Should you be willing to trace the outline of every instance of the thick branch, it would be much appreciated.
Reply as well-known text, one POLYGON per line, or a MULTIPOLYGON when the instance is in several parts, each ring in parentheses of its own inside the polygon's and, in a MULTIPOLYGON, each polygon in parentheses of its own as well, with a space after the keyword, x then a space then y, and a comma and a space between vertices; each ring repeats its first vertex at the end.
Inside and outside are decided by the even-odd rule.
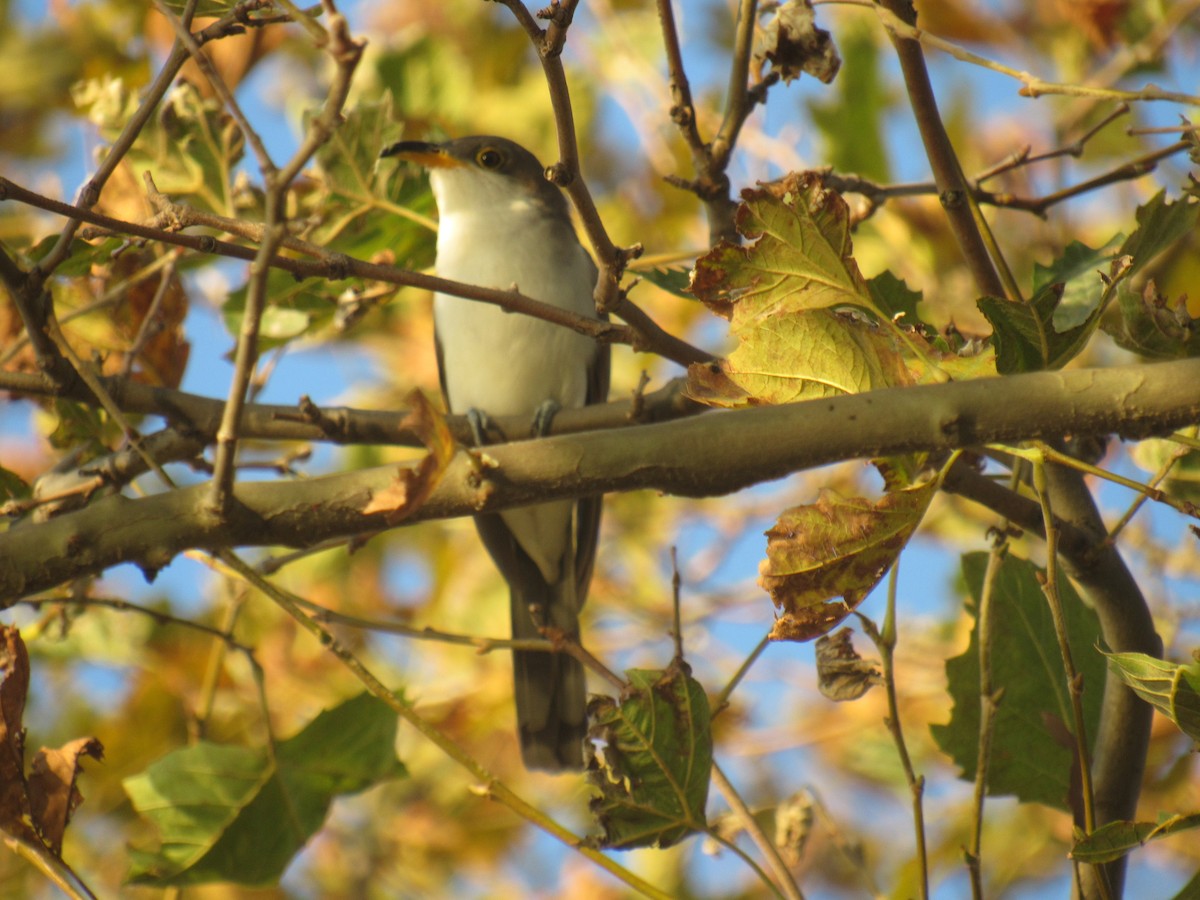
MULTIPOLYGON (((648 488, 686 496, 721 495, 802 469, 847 459, 1078 434, 1118 433, 1145 437, 1200 420, 1200 395, 1187 387, 1200 380, 1200 359, 1154 365, 1038 373, 1005 378, 886 390, 782 406, 748 409, 620 430, 570 435, 487 448, 497 465, 481 472, 488 484, 480 488, 480 461, 459 453, 427 501, 407 521, 459 516, 551 499, 648 488)), ((184 549, 279 545, 305 546, 333 538, 373 532, 388 528, 384 515, 362 513, 373 496, 394 484, 395 466, 293 482, 243 482, 237 485, 227 522, 204 515, 206 484, 136 500, 117 495, 40 525, 17 526, 0 536, 0 596, 10 601, 122 562, 136 562, 153 572, 184 549)), ((1069 508, 1064 500, 1054 507, 1062 514, 1069 508)))
MULTIPOLYGON (((1160 657, 1163 649, 1143 594, 1115 547, 1107 542, 1107 532, 1091 493, 1078 472, 1051 465, 1047 472, 1049 494, 1054 512, 1093 539, 1085 552, 1070 553, 1062 547, 1067 570, 1097 614, 1105 642, 1111 652, 1138 652, 1160 657)), ((1152 708, 1134 694, 1112 670, 1106 672, 1100 722, 1094 742, 1092 768, 1097 824, 1134 819, 1142 782, 1151 728, 1152 708)), ((1121 897, 1126 864, 1126 857, 1104 866, 1082 868, 1084 898, 1121 897)), ((1084 690, 1098 690, 1101 685, 1085 685, 1084 690)))

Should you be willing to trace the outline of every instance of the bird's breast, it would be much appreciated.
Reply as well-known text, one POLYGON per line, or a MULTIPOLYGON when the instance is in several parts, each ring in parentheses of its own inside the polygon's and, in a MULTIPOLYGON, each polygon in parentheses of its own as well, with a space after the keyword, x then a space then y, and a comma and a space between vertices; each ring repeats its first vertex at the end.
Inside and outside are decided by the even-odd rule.
MULTIPOLYGON (((496 416, 531 414, 548 398, 565 407, 582 406, 586 400, 588 370, 597 353, 595 342, 564 327, 516 313, 510 313, 494 305, 438 293, 434 302, 435 323, 441 354, 443 380, 451 410, 459 413, 473 407, 496 416)), ((508 216, 444 216, 439 227, 437 270, 441 277, 505 291, 515 285, 523 295, 594 318, 595 267, 565 222, 557 228, 535 216, 513 215, 511 209, 508 216)))

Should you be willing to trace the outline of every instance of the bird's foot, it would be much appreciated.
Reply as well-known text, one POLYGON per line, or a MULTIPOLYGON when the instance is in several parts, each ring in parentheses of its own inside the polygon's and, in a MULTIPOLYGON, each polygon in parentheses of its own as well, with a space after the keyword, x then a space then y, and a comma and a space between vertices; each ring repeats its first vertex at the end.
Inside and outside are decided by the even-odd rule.
POLYGON ((547 399, 535 410, 531 428, 531 432, 534 437, 545 437, 549 432, 554 418, 562 407, 555 399, 547 399))
POLYGON ((489 418, 485 412, 473 407, 465 412, 474 443, 477 448, 482 447, 486 444, 486 433, 491 424, 489 418))

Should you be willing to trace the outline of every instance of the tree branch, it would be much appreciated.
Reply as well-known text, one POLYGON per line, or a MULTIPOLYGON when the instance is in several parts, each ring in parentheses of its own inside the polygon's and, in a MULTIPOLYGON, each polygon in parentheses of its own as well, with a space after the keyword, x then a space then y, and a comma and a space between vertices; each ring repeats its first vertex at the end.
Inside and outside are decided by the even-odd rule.
MULTIPOLYGON (((1187 387, 1200 381, 1200 359, 1150 365, 1034 373, 1003 378, 890 389, 789 405, 746 409, 658 424, 487 447, 487 456, 497 464, 482 475, 475 454, 456 455, 427 500, 405 522, 468 515, 554 499, 647 488, 685 496, 717 496, 800 470, 843 460, 1073 434, 1117 433, 1140 436, 1163 432, 1200 419, 1200 395, 1187 387)), ((202 514, 206 484, 135 500, 114 495, 40 525, 16 525, 0 536, 0 598, 16 599, 122 562, 135 561, 151 575, 184 549, 241 546, 305 546, 333 538, 386 530, 385 514, 363 514, 373 495, 394 485, 395 465, 295 482, 243 482, 237 485, 227 522, 202 514)), ((1070 521, 1070 500, 1055 498, 1055 509, 1070 521)), ((1126 648, 1128 642, 1115 637, 1114 649, 1126 648)), ((1110 764, 1098 751, 1097 768, 1110 764)))
MULTIPOLYGON (((240 431, 244 438, 270 440, 317 441, 344 444, 378 444, 422 447, 419 436, 404 425, 405 410, 367 410, 344 407, 319 407, 304 396, 297 405, 246 404, 240 431)), ((161 447, 155 457, 163 461, 181 460, 197 453, 215 439, 225 401, 114 377, 96 377, 118 408, 127 413, 157 415, 167 419, 187 442, 174 451, 161 447)), ((648 394, 575 409, 566 407, 555 416, 547 434, 562 434, 671 420, 708 409, 683 396, 683 380, 677 379, 648 394)), ((61 388, 44 375, 0 371, 0 390, 30 396, 67 398, 99 406, 99 401, 82 381, 69 388, 61 388)), ((529 416, 488 417, 491 427, 514 440, 529 433, 529 416)), ((457 440, 464 445, 472 445, 474 438, 466 416, 452 415, 445 420, 457 440)), ((94 461, 88 468, 100 466, 94 461)))
MULTIPOLYGON (((712 355, 666 332, 635 306, 627 303, 616 313, 631 324, 627 327, 573 313, 528 297, 516 291, 503 291, 471 285, 397 267, 371 263, 342 255, 331 256, 319 261, 298 259, 276 255, 269 260, 272 267, 300 276, 337 280, 354 277, 453 295, 496 305, 508 310, 555 323, 602 341, 629 345, 641 352, 654 353, 685 366, 695 362, 711 362, 712 355)), ((114 232, 230 258, 253 262, 256 255, 255 249, 204 236, 187 235, 124 221, 42 196, 0 176, 0 200, 10 199, 96 225, 114 232)))

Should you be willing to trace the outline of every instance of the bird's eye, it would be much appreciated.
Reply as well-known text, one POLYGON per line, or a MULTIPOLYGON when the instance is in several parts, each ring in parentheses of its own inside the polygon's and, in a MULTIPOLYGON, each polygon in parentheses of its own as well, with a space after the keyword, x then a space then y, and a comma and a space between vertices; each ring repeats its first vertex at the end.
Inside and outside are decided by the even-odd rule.
POLYGON ((482 167, 486 169, 495 169, 502 163, 502 155, 498 150, 489 147, 482 150, 477 154, 476 159, 477 163, 482 167))

